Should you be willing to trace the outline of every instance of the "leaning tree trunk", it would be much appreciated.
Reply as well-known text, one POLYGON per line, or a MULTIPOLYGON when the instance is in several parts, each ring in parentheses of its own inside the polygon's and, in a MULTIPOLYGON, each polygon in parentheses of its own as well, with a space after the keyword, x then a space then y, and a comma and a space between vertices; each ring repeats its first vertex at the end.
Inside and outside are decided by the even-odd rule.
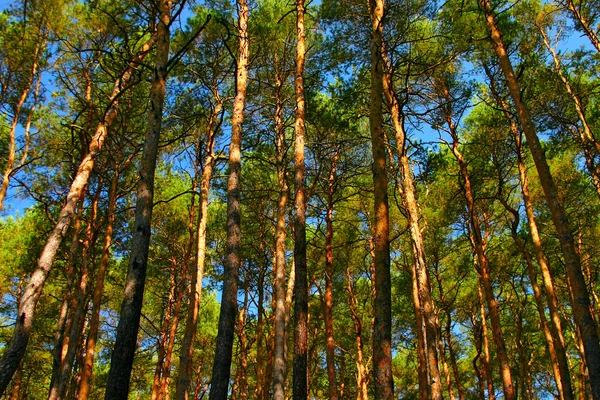
POLYGON ((39 258, 37 266, 32 274, 18 307, 17 318, 12 339, 8 345, 0 362, 0 396, 4 393, 26 350, 36 306, 41 294, 59 247, 67 231, 79 200, 87 184, 96 159, 102 147, 109 128, 112 124, 117 113, 121 93, 128 88, 133 74, 136 68, 146 55, 156 39, 152 36, 130 62, 128 67, 116 81, 109 100, 109 106, 97 128, 89 146, 88 152, 80 164, 67 196, 66 202, 39 258))
POLYGON ((593 29, 590 23, 586 17, 581 13, 581 9, 574 4, 573 0, 564 0, 564 3, 569 11, 575 19, 579 24, 590 41, 599 53, 600 51, 600 41, 596 33, 593 29))
POLYGON ((209 400, 226 400, 228 395, 228 388, 229 384, 237 306, 238 278, 241 261, 241 236, 240 221, 241 217, 240 190, 242 126, 246 94, 249 56, 249 43, 247 30, 249 9, 246 0, 237 0, 238 24, 238 56, 236 70, 236 96, 234 101, 231 125, 231 137, 229 159, 228 195, 226 256, 224 268, 222 296, 216 344, 216 357, 213 364, 211 389, 209 400))
MULTIPOLYGON (((396 96, 390 70, 383 77, 383 88, 390 112, 394 129, 398 154, 400 159, 401 185, 401 197, 407 214, 411 241, 412 259, 414 266, 420 306, 414 311, 421 314, 425 328, 426 358, 428 377, 428 384, 429 399, 440 400, 442 396, 441 376, 439 368, 437 345, 437 339, 440 335, 435 313, 435 307, 432 298, 425 257, 425 249, 419 219, 419 209, 406 146, 406 133, 404 125, 404 117, 396 96)), ((387 58, 382 54, 384 61, 389 65, 387 58)))
POLYGON ((294 257, 295 279, 294 293, 295 297, 294 312, 295 319, 293 381, 293 400, 305 400, 308 396, 307 376, 308 350, 308 284, 306 250, 306 209, 305 186, 305 113, 304 72, 306 45, 304 21, 305 9, 305 0, 296 0, 296 14, 297 40, 295 82, 296 108, 295 113, 295 150, 294 154, 295 176, 295 189, 296 193, 295 202, 294 227, 294 257))
POLYGON ((162 121, 170 43, 171 0, 161 0, 159 7, 159 20, 157 30, 157 51, 149 96, 150 102, 147 130, 138 181, 134 232, 127 276, 125 286, 125 294, 121 309, 105 397, 110 400, 117 399, 127 399, 131 374, 136 347, 142 307, 151 230, 154 189, 154 178, 158 153, 158 146, 162 121))
POLYGON ((483 12, 487 28, 491 36, 491 41, 519 118, 524 133, 527 140, 550 211, 553 223, 557 232, 565 264, 572 300, 572 306, 575 322, 581 333, 592 391, 592 397, 596 400, 600 400, 600 342, 597 325, 591 312, 589 295, 587 287, 582 271, 580 259, 575 247, 575 243, 568 217, 564 208, 558 197, 558 191, 547 162, 544 151, 537 135, 536 129, 528 109, 521 97, 520 87, 499 29, 497 25, 493 9, 489 0, 478 0, 483 12))

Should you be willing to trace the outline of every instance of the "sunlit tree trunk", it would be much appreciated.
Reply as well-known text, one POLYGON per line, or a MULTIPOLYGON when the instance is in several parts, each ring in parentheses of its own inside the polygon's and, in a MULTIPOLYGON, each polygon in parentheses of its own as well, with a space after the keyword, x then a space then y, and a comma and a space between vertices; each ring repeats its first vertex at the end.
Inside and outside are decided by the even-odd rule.
POLYGON ((369 118, 373 158, 374 215, 373 236, 374 248, 375 290, 373 338, 373 369, 375 384, 375 400, 389 400, 393 398, 393 381, 391 363, 391 291, 389 241, 389 212, 387 191, 388 181, 386 163, 385 136, 383 130, 383 116, 382 112, 383 94, 383 73, 384 67, 383 56, 382 21, 384 13, 384 0, 369 0, 371 20, 371 77, 370 110, 369 118))
POLYGON ((216 357, 213 365, 211 386, 209 400, 227 400, 232 355, 235 323, 237 312, 238 279, 241 262, 241 236, 240 223, 241 215, 240 192, 242 125, 244 117, 249 56, 249 43, 247 30, 249 9, 246 0, 237 0, 238 22, 238 55, 236 69, 236 93, 231 120, 231 138, 229 154, 229 170, 227 202, 227 230, 226 257, 224 267, 223 285, 221 305, 216 343, 216 357))
POLYGON ((216 158, 214 152, 215 139, 220 121, 218 117, 222 115, 223 101, 219 98, 216 105, 212 111, 207 125, 206 142, 206 156, 202 169, 199 200, 199 212, 196 231, 197 249, 195 267, 191 274, 187 315, 184 335, 180 351, 180 359, 175 397, 178 400, 187 400, 191 377, 193 352, 202 292, 202 285, 206 256, 206 230, 208 218, 208 207, 210 184, 212 173, 216 158))
POLYGON ((304 69, 306 51, 305 24, 304 18, 305 12, 305 0, 296 0, 296 19, 297 37, 295 83, 296 108, 294 129, 295 133, 294 159, 295 175, 294 250, 295 285, 294 290, 295 301, 294 306, 295 325, 294 332, 293 400, 305 400, 308 396, 307 376, 308 372, 307 366, 308 348, 308 284, 306 250, 306 210, 305 187, 305 114, 304 69))
POLYGON ((600 51, 600 41, 596 33, 593 29, 591 25, 586 16, 581 13, 581 7, 585 2, 585 0, 581 0, 579 7, 575 4, 573 0, 562 0, 569 11, 575 19, 579 24, 590 41, 599 53, 600 51))
MULTIPOLYGON (((406 143, 406 132, 404 126, 404 117, 394 90, 391 71, 387 71, 383 76, 383 88, 390 112, 394 129, 398 154, 400 161, 401 187, 401 195, 408 219, 411 242, 411 247, 419 300, 419 305, 415 311, 420 314, 425 328, 424 338, 426 345, 425 349, 428 378, 428 397, 437 400, 441 399, 442 395, 441 376, 438 363, 437 340, 439 336, 439 329, 436 322, 435 309, 431 295, 430 285, 426 265, 424 245, 419 218, 420 214, 413 181, 406 143)), ((389 69, 389 62, 383 53, 382 57, 389 69)))

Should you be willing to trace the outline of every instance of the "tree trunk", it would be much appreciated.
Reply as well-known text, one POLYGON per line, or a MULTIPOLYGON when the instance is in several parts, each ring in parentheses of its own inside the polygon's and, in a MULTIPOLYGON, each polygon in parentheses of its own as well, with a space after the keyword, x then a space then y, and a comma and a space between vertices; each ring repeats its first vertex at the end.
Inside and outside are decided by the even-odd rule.
MULTIPOLYGON (((394 127, 397 149, 400 160, 401 184, 401 196, 408 219, 411 240, 412 260, 415 265, 416 278, 420 307, 415 311, 421 315, 425 327, 426 353, 426 359, 428 375, 428 390, 430 399, 440 400, 442 396, 441 375, 439 369, 437 346, 437 339, 439 335, 439 329, 436 321, 435 308, 431 295, 430 285, 427 270, 424 245, 419 219, 420 214, 410 167, 406 143, 406 133, 404 125, 404 116, 395 95, 391 72, 383 74, 383 87, 394 127)), ((383 53, 382 57, 389 67, 389 62, 383 53)))
POLYGON ((564 3, 575 19, 580 25, 584 32, 588 37, 590 41, 599 53, 600 51, 600 41, 598 37, 587 19, 581 12, 580 8, 576 7, 573 0, 564 0, 564 3))
POLYGON ((295 184, 294 245, 295 284, 294 289, 295 300, 294 307, 295 325, 294 337, 293 400, 306 400, 308 396, 307 376, 308 342, 308 284, 306 250, 306 209, 305 186, 305 113, 304 72, 306 45, 304 21, 305 9, 305 0, 296 0, 296 18, 297 38, 295 83, 296 106, 295 115, 295 149, 294 154, 295 184))
POLYGON ((180 360, 178 376, 176 387, 175 400, 187 400, 191 377, 194 344, 202 292, 202 285, 206 256, 206 229, 208 218, 208 207, 210 183, 215 162, 214 146, 219 124, 219 116, 222 115, 223 103, 221 99, 217 99, 217 105, 213 110, 207 126, 206 149, 207 154, 202 171, 200 188, 199 211, 197 226, 197 244, 196 265, 191 277, 189 298, 184 337, 182 343, 180 351, 180 360))
POLYGON ((520 88, 500 32, 496 23, 495 16, 489 0, 478 0, 483 12, 494 49, 504 76, 530 149, 547 202, 550 210, 553 223, 557 232, 566 268, 570 291, 573 299, 572 306, 575 322, 581 333, 592 390, 592 397, 596 400, 600 400, 600 342, 598 334, 598 327, 590 311, 590 304, 589 295, 581 267, 581 263, 577 253, 571 227, 565 210, 558 197, 558 192, 547 162, 544 151, 541 146, 536 130, 528 109, 521 98, 520 88))
POLYGON ((362 333, 363 325, 360 313, 358 309, 359 303, 354 291, 350 271, 350 263, 348 263, 346 267, 347 291, 349 298, 348 304, 350 309, 355 331, 355 341, 357 352, 356 364, 357 370, 357 400, 368 400, 368 395, 369 373, 364 357, 362 333))
POLYGON ((428 345, 426 339, 426 332, 425 325, 421 311, 421 302, 417 280, 416 263, 412 261, 411 266, 411 292, 415 314, 415 327, 417 339, 418 372, 419 392, 419 400, 427 400, 430 396, 430 390, 428 369, 427 356, 427 349, 428 345))
POLYGON ((17 318, 12 339, 8 345, 0 362, 0 396, 4 393, 25 352, 28 343, 32 321, 35 313, 35 309, 59 247, 67 231, 79 200, 89 179, 96 159, 103 145, 108 129, 111 125, 118 111, 120 93, 127 88, 135 69, 144 58, 155 41, 155 37, 153 35, 142 47, 123 73, 116 81, 110 97, 110 105, 97 128, 89 146, 88 152, 80 164, 67 196, 66 203, 61 210, 58 220, 49 237, 38 261, 37 266, 32 274, 17 311, 17 318))
POLYGON ((370 110, 369 118, 372 146, 373 161, 374 221, 373 239, 374 243, 375 292, 373 338, 373 355, 375 387, 375 400, 391 400, 393 396, 393 381, 391 361, 391 293, 389 241, 389 212, 387 191, 388 181, 386 166, 385 136, 383 130, 382 104, 383 100, 383 74, 384 64, 382 56, 383 49, 382 26, 382 21, 384 13, 384 0, 370 0, 371 28, 372 41, 371 46, 371 77, 370 110))
POLYGON ((132 247, 125 287, 125 295, 121 308, 120 317, 111 362, 105 398, 108 400, 127 399, 131 374, 136 347, 143 299, 151 229, 154 188, 154 178, 158 153, 158 145, 161 130, 170 42, 171 0, 161 0, 159 6, 159 19, 156 36, 158 44, 150 91, 150 103, 146 136, 139 174, 137 189, 136 211, 134 224, 135 230, 132 240, 132 247))
POLYGON ((279 195, 277 205, 277 210, 275 236, 274 277, 274 288, 273 293, 275 301, 274 318, 273 382, 272 387, 274 400, 285 400, 286 352, 286 309, 285 305, 286 289, 286 251, 285 247, 286 237, 286 223, 288 192, 286 173, 286 159, 285 128, 283 118, 283 103, 281 93, 283 82, 277 75, 277 86, 275 95, 276 99, 275 118, 277 161, 277 170, 279 189, 279 195))
POLYGON ((236 69, 236 96, 234 101, 231 125, 231 138, 229 158, 228 198, 227 215, 227 241, 226 258, 224 268, 222 297, 216 345, 216 357, 213 365, 211 389, 209 400, 227 400, 233 345, 234 331, 237 309, 238 276, 241 263, 241 239, 240 220, 241 216, 240 189, 242 126, 246 93, 249 55, 249 43, 247 30, 248 22, 248 6, 245 0, 237 0, 238 24, 238 48, 239 52, 236 69))
POLYGON ((325 276, 326 288, 325 286, 324 316, 326 343, 326 359, 328 380, 329 396, 330 400, 338 400, 336 377, 335 358, 335 342, 333 328, 333 248, 333 244, 334 228, 333 223, 334 201, 336 170, 336 165, 339 153, 336 150, 332 158, 332 163, 327 182, 328 186, 327 199, 326 222, 325 251, 325 276))

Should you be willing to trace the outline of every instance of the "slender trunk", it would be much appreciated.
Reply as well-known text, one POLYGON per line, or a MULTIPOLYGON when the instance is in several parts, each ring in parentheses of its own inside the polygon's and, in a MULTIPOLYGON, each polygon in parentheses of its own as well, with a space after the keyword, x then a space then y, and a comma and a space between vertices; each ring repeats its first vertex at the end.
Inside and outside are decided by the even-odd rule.
MULTIPOLYGON (((429 395, 431 399, 438 400, 442 398, 442 390, 441 375, 439 369, 437 346, 437 337, 439 337, 439 329, 436 322, 435 307, 431 295, 430 285, 427 270, 424 244, 419 219, 420 214, 414 186, 406 144, 406 133, 404 125, 404 116, 396 97, 390 73, 384 73, 383 78, 383 88, 386 100, 390 109, 400 161, 401 185, 401 193, 403 204, 407 214, 410 231, 412 258, 415 268, 418 293, 420 307, 415 311, 422 315, 425 331, 426 346, 429 395)), ((384 61, 389 64, 386 56, 382 54, 384 61)))
POLYGON ((590 311, 590 300, 588 291, 582 271, 579 257, 575 249, 575 244, 570 223, 564 208, 558 197, 558 192, 537 134, 535 125, 532 120, 528 109, 521 98, 521 91, 505 46, 496 22, 494 13, 489 0, 479 0, 491 38, 492 43, 521 123, 522 128, 527 140, 550 211, 553 223, 557 232, 566 268, 570 291, 573 299, 572 304, 573 313, 576 325, 581 332, 586 361, 588 367, 593 399, 600 400, 600 341, 598 333, 598 327, 590 311))
POLYGON ((3 203, 7 192, 10 179, 14 172, 15 161, 16 157, 16 133, 21 110, 27 99, 33 83, 37 74, 40 55, 44 50, 46 46, 46 39, 42 39, 41 43, 37 45, 33 56, 33 60, 27 84, 25 86, 15 105, 9 133, 8 155, 7 157, 5 169, 0 187, 0 212, 3 208, 3 203))
MULTIPOLYGON (((596 33, 593 29, 590 23, 585 16, 581 13, 581 9, 574 4, 573 0, 564 0, 564 3, 575 19, 580 25, 584 32, 588 37, 593 46, 600 52, 600 41, 596 33)), ((583 0, 581 3, 584 4, 583 0)))
POLYGON ((257 304, 257 314, 256 337, 257 346, 256 349, 256 384, 255 397, 259 400, 267 400, 268 396, 268 390, 265 390, 266 378, 265 370, 267 366, 265 354, 267 351, 267 346, 265 345, 264 330, 265 319, 263 302, 265 301, 264 285, 265 279, 265 272, 266 266, 265 257, 264 234, 261 226, 259 226, 259 265, 257 289, 258 293, 257 304))
POLYGON ((40 257, 37 266, 32 274, 22 299, 19 303, 16 322, 13 335, 0 361, 0 396, 4 393, 25 352, 28 342, 36 305, 42 292, 56 254, 69 226, 76 207, 92 172, 95 161, 103 145, 108 129, 111 125, 117 113, 120 93, 127 88, 135 69, 148 52, 155 40, 154 35, 142 47, 139 53, 135 56, 121 76, 115 83, 110 99, 110 105, 106 111, 102 120, 98 126, 89 146, 88 152, 80 164, 67 196, 66 203, 61 210, 58 220, 48 239, 40 257))
POLYGON ((459 400, 465 400, 465 390, 462 384, 460 379, 460 375, 456 358, 456 354, 454 348, 452 337, 452 325, 451 312, 448 310, 446 310, 447 316, 446 314, 445 334, 446 342, 448 346, 448 350, 449 354, 450 362, 457 388, 459 400))
POLYGON ((248 352, 250 345, 246 331, 246 324, 249 293, 248 280, 248 276, 246 273, 244 284, 245 282, 244 295, 244 302, 242 308, 239 313, 236 327, 240 352, 237 371, 236 372, 236 380, 238 385, 237 390, 234 391, 241 400, 247 400, 248 396, 248 378, 247 374, 248 368, 248 352))
POLYGON ((286 223, 288 191, 286 175, 286 160, 285 128, 283 118, 283 103, 281 95, 281 86, 283 82, 277 77, 278 82, 276 92, 275 124, 277 157, 277 170, 279 189, 279 195, 277 205, 277 210, 275 236, 274 277, 274 288, 273 293, 275 301, 274 318, 273 383, 272 381, 273 399, 278 400, 283 400, 285 396, 286 354, 286 309, 285 305, 286 287, 286 251, 285 247, 286 237, 286 223))
POLYGON ((294 246, 295 285, 294 289, 295 301, 294 305, 295 327, 293 378, 293 400, 305 400, 308 396, 307 376, 308 344, 308 284, 306 250, 306 209, 305 186, 305 113, 304 72, 306 45, 304 21, 305 9, 305 0, 296 0, 296 20, 297 36, 295 86, 296 103, 295 118, 295 149, 294 154, 295 184, 294 246))
POLYGON ((222 114, 223 104, 220 98, 212 113, 207 126, 206 149, 207 153, 202 172, 200 188, 199 211, 196 236, 197 240, 196 266, 192 273, 184 337, 181 345, 180 354, 179 374, 177 380, 175 398, 179 400, 187 400, 191 378, 194 343, 195 339, 202 292, 202 285, 206 256, 206 230, 208 218, 208 207, 210 184, 215 161, 214 146, 219 123, 218 118, 222 114))
POLYGON ((160 334, 157 345, 157 361, 154 374, 151 395, 151 400, 157 400, 160 396, 160 391, 161 377, 165 370, 164 366, 165 360, 166 350, 168 339, 168 331, 173 313, 173 305, 175 301, 176 291, 176 281, 177 277, 175 271, 174 265, 172 265, 170 276, 170 281, 169 294, 167 300, 166 308, 163 313, 165 317, 157 333, 160 334))
MULTIPOLYGON (((550 315, 550 328, 556 356, 556 360, 560 373, 560 383, 556 382, 559 390, 559 395, 564 397, 565 400, 569 400, 573 399, 573 393, 565 345, 565 341, 558 306, 558 301, 548 262, 544 252, 541 239, 536 220, 533 204, 529 190, 529 182, 527 174, 527 169, 524 162, 523 152, 520 134, 515 121, 511 117, 511 130, 515 139, 517 151, 517 157, 521 190, 526 212, 527 220, 537 262, 540 267, 544 287, 544 291, 550 315)), ((504 101, 501 105, 508 118, 508 105, 504 101)), ((529 274, 533 282, 533 275, 529 274)))
MULTIPOLYGON (((439 343, 439 349, 444 365, 444 372, 447 377, 447 384, 451 400, 455 399, 452 381, 453 376, 457 388, 459 400, 463 400, 465 395, 464 388, 461 383, 452 337, 452 308, 448 301, 446 292, 444 292, 444 285, 439 266, 439 257, 436 251, 434 251, 435 262, 433 263, 435 270, 435 276, 441 304, 446 318, 444 330, 440 332, 439 343), (445 350, 443 341, 444 339, 448 350, 449 361, 452 372, 450 373, 445 355, 445 350)), ((441 326, 438 321, 436 326, 441 326)), ((456 291, 459 291, 457 286, 456 291)))
POLYGON ((543 27, 540 27, 539 29, 546 47, 552 56, 556 72, 563 83, 572 101, 583 131, 575 128, 573 129, 577 134, 575 138, 579 142, 582 147, 587 167, 599 197, 600 197, 600 167, 595 160, 596 157, 600 151, 600 143, 598 143, 593 135, 592 131, 587 119, 583 105, 579 97, 574 91, 567 77, 563 72, 560 60, 555 50, 551 45, 543 27))
POLYGON ((488 394, 488 399, 493 400, 495 399, 495 391, 493 385, 493 377, 491 365, 491 360, 489 344, 487 320, 486 315, 482 290, 481 278, 478 281, 478 294, 480 313, 482 336, 482 346, 484 370, 485 377, 488 394))
POLYGON ((473 247, 477 256, 478 266, 477 270, 483 289, 491 320, 493 340, 496 346, 496 351, 505 398, 509 400, 515 399, 515 391, 500 320, 498 304, 493 291, 489 261, 485 252, 485 243, 481 231, 481 225, 475 205, 475 199, 466 162, 459 148, 458 134, 452 116, 452 107, 450 94, 446 82, 441 82, 441 94, 446 104, 445 117, 449 132, 453 139, 451 150, 457 161, 462 179, 461 184, 467 205, 470 233, 473 247))
POLYGON ((418 370, 419 394, 419 400, 425 400, 429 399, 430 393, 429 376, 428 372, 427 353, 427 349, 428 345, 426 339, 426 332, 425 325, 421 311, 421 300, 419 296, 419 291, 417 279, 416 262, 411 262, 411 291, 416 319, 415 324, 417 340, 418 370))
POLYGON ((18 400, 25 397, 21 397, 21 389, 23 381, 23 364, 21 360, 21 363, 15 375, 14 380, 13 386, 11 391, 10 400, 18 400))
MULTIPOLYGON (((555 344, 558 340, 551 331, 546 318, 546 314, 542 292, 537 281, 537 274, 531 256, 527 250, 524 243, 518 234, 519 220, 519 216, 518 211, 512 208, 504 199, 499 199, 505 208, 513 217, 511 224, 511 235, 521 254, 526 263, 529 276, 540 321, 540 325, 546 341, 550 357, 552 364, 552 368, 560 399, 572 399, 570 380, 568 373, 568 364, 566 371, 568 380, 564 382, 555 344)), ((566 356, 563 348, 563 354, 564 360, 566 363, 566 356)), ((522 164, 521 160, 518 164, 522 164)))
POLYGON ((249 9, 246 0, 237 0, 238 22, 238 56, 236 70, 236 96, 234 101, 231 125, 231 138, 229 158, 228 198, 227 215, 227 233, 226 256, 224 268, 222 297, 216 344, 216 357, 213 364, 212 381, 209 400, 227 400, 232 355, 235 323, 237 311, 238 283, 239 270, 241 263, 241 238, 240 221, 241 215, 240 190, 242 126, 246 93, 249 55, 249 43, 247 30, 249 9))
POLYGON ((347 291, 349 298, 348 304, 350 309, 355 331, 355 341, 357 352, 356 364, 357 370, 357 400, 368 400, 368 395, 369 373, 364 356, 362 335, 363 325, 359 309, 359 304, 353 287, 350 270, 350 263, 348 263, 346 267, 347 291))
POLYGON ((170 42, 171 0, 161 0, 159 6, 159 20, 157 30, 157 49, 149 97, 150 103, 146 136, 141 162, 138 181, 135 219, 134 223, 135 229, 133 237, 124 298, 121 308, 120 317, 111 362, 105 398, 108 400, 127 399, 132 367, 137 344, 137 339, 142 307, 151 230, 154 189, 154 178, 158 153, 158 144, 161 130, 170 42))
POLYGON ((324 316, 326 343, 326 358, 329 393, 329 400, 338 400, 336 377, 335 358, 335 342, 333 328, 333 245, 334 228, 333 223, 334 200, 336 173, 336 165, 339 154, 337 150, 333 156, 331 167, 327 182, 328 186, 327 199, 326 222, 325 251, 325 287, 324 316))
POLYGON ((485 372, 478 366, 478 362, 482 355, 483 330, 481 325, 478 322, 475 311, 470 310, 469 315, 472 323, 473 329, 473 338, 475 346, 476 351, 476 355, 473 357, 472 362, 473 369, 477 377, 479 400, 485 400, 485 379, 486 381, 485 372))
POLYGON ((393 381, 391 361, 391 292, 390 269, 389 234, 389 212, 387 191, 388 181, 386 166, 385 136, 383 130, 383 122, 382 105, 384 92, 383 87, 383 76, 384 62, 382 57, 383 45, 382 30, 383 26, 384 4, 383 0, 370 0, 371 28, 372 41, 371 46, 371 78, 370 111, 369 119, 372 145, 373 163, 374 211, 374 224, 373 237, 374 245, 375 293, 373 345, 373 355, 375 387, 375 400, 389 400, 393 398, 393 381))

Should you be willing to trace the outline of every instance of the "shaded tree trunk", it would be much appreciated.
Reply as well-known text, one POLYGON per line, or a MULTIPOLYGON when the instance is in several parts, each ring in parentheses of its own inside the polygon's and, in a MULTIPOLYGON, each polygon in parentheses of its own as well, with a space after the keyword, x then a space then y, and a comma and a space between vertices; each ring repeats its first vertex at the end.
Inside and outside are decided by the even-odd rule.
POLYGON ((141 162, 137 192, 134 232, 127 276, 125 286, 125 295, 122 305, 112 357, 105 397, 108 400, 127 399, 131 374, 136 347, 144 292, 151 229, 154 189, 154 178, 158 153, 158 146, 161 130, 170 43, 171 1, 161 0, 158 6, 157 49, 150 90, 150 103, 146 136, 141 162))

